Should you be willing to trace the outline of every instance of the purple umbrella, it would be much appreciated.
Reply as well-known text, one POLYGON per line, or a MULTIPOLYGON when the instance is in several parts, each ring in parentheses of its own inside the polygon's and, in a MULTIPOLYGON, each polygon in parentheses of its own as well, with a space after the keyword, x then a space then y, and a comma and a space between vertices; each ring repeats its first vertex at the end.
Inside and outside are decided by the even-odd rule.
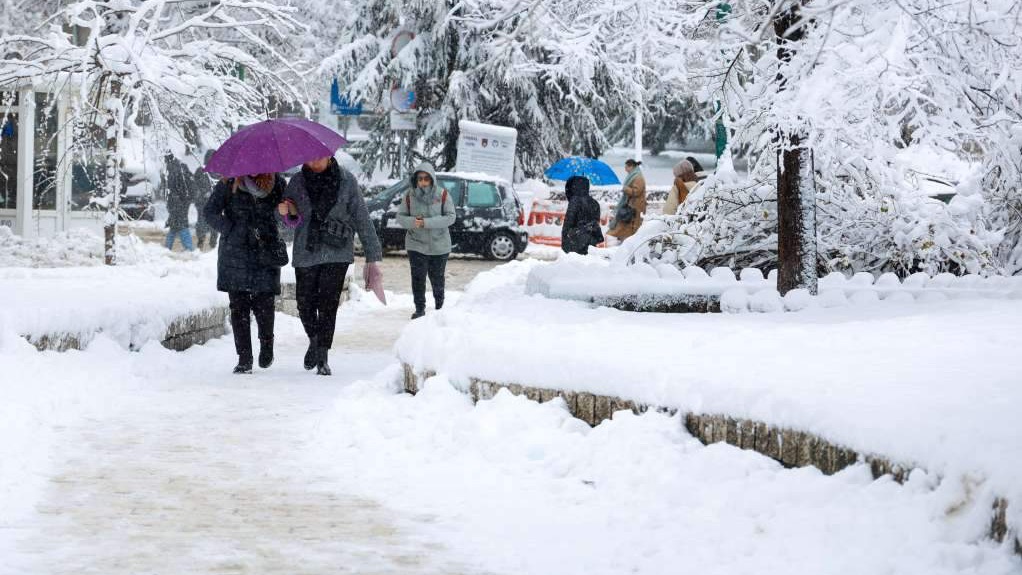
POLYGON ((245 127, 234 134, 209 158, 205 170, 228 178, 261 173, 281 172, 298 165, 318 158, 331 157, 338 148, 348 143, 343 137, 327 127, 298 117, 265 121, 245 127))

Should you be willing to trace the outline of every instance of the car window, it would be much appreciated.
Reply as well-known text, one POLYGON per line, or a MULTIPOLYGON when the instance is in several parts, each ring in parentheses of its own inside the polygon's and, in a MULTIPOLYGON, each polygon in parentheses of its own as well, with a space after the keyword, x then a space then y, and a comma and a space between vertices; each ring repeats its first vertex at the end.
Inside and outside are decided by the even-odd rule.
POLYGON ((482 182, 472 181, 467 183, 468 189, 468 206, 484 208, 489 207, 496 207, 501 205, 501 199, 495 184, 490 182, 482 182))
POLYGON ((462 202, 463 189, 458 180, 450 179, 441 177, 437 179, 440 187, 446 190, 454 206, 461 206, 462 202))

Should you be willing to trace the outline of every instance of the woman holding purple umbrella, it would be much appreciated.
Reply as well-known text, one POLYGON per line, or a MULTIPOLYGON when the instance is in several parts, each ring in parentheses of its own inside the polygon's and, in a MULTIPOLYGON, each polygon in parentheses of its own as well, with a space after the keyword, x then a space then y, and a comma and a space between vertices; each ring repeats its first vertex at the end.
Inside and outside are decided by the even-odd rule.
POLYGON ((367 277, 380 274, 377 264, 382 258, 381 245, 354 175, 340 166, 332 156, 306 162, 299 173, 291 178, 278 211, 285 225, 296 230, 292 259, 296 274, 296 296, 299 315, 309 340, 309 346, 304 358, 304 369, 309 370, 316 368, 318 375, 331 375, 328 353, 332 345, 343 282, 348 269, 354 260, 354 236, 357 232, 364 249, 366 264, 364 272, 367 277))
POLYGON ((278 173, 265 173, 221 180, 215 187, 203 210, 203 215, 208 225, 221 234, 218 250, 217 289, 228 293, 230 304, 230 318, 238 360, 234 374, 252 374, 253 357, 250 322, 253 314, 256 320, 260 345, 258 363, 261 368, 268 368, 274 360, 274 297, 280 293, 280 262, 268 261, 267 252, 280 244, 275 212, 285 190, 285 181, 278 173))

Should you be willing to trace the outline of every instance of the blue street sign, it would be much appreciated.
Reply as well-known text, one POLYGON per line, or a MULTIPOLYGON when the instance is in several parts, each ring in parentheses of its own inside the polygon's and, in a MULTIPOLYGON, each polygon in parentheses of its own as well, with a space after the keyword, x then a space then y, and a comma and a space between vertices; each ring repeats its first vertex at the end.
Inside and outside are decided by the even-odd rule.
POLYGON ((331 109, 334 114, 345 116, 357 116, 363 114, 363 106, 361 102, 353 104, 347 94, 341 95, 338 81, 335 79, 332 84, 331 89, 331 109))

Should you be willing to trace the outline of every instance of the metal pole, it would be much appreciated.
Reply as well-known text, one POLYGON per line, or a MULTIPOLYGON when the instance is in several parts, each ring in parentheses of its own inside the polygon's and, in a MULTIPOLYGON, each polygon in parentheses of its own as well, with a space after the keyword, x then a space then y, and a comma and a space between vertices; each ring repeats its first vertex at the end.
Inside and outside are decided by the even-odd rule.
MULTIPOLYGON (((634 159, 638 161, 642 161, 643 147, 643 100, 640 92, 635 109, 634 142, 635 149, 634 154, 634 159)), ((636 66, 638 75, 641 76, 643 63, 643 56, 641 44, 636 47, 636 66)))
POLYGON ((398 132, 398 146, 397 173, 396 177, 400 178, 403 174, 404 160, 405 149, 404 148, 404 136, 403 132, 398 132))

